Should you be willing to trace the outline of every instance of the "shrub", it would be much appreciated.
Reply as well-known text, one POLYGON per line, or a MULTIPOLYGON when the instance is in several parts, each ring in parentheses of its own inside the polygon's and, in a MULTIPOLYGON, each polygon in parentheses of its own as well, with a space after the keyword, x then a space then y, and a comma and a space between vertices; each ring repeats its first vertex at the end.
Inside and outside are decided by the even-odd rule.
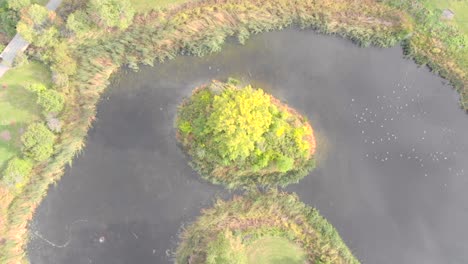
POLYGON ((8 7, 13 10, 18 11, 25 7, 30 5, 31 4, 31 0, 7 0, 8 7))
POLYGON ((0 0, 0 33, 4 33, 5 35, 9 37, 13 37, 16 32, 16 25, 19 19, 19 15, 18 15, 17 11, 8 8, 7 2, 2 2, 2 0, 0 0))
POLYGON ((48 46, 52 46, 56 44, 59 31, 53 24, 53 20, 55 17, 55 13, 49 10, 43 6, 37 4, 33 4, 27 8, 23 9, 21 13, 21 19, 17 26, 17 30, 23 38, 37 46, 42 47, 48 46))
POLYGON ((33 166, 31 161, 27 159, 22 159, 15 157, 9 161, 2 177, 2 181, 5 185, 19 189, 21 189, 28 182, 31 171, 33 166))
POLYGON ((228 86, 223 92, 215 97, 212 105, 213 109, 206 124, 205 133, 211 135, 213 140, 218 145, 220 154, 223 158, 227 158, 230 162, 239 159, 244 160, 250 155, 257 145, 263 143, 264 139, 263 135, 267 132, 272 122, 272 116, 269 110, 271 104, 270 97, 261 90, 254 90, 250 85, 242 89, 238 89, 233 86, 228 86))
POLYGON ((38 93, 38 101, 37 99, 38 104, 42 107, 45 113, 58 113, 63 109, 64 103, 64 98, 58 91, 48 89, 40 93, 38 93))
POLYGON ((86 33, 90 30, 92 25, 90 23, 88 15, 84 12, 80 10, 78 10, 68 16, 66 24, 66 28, 75 34, 79 36, 80 36, 86 33))
POLYGON ((294 159, 291 158, 283 155, 279 155, 279 156, 276 160, 276 164, 280 172, 285 172, 290 171, 293 167, 294 163, 294 159))
POLYGON ((37 161, 43 161, 49 158, 53 154, 54 146, 55 136, 44 124, 40 123, 34 123, 29 125, 24 134, 22 135, 21 140, 23 144, 23 150, 25 155, 37 161))
POLYGON ((31 91, 35 92, 37 96, 37 102, 42 108, 45 115, 47 115, 50 113, 54 114, 58 114, 63 108, 65 99, 62 94, 54 90, 48 89, 45 85, 38 83, 30 85, 28 88, 31 91))
POLYGON ((128 0, 90 0, 88 7, 88 13, 92 14, 92 18, 96 20, 98 23, 102 23, 108 27, 117 27, 120 29, 126 29, 131 23, 133 19, 135 12, 131 4, 128 0))

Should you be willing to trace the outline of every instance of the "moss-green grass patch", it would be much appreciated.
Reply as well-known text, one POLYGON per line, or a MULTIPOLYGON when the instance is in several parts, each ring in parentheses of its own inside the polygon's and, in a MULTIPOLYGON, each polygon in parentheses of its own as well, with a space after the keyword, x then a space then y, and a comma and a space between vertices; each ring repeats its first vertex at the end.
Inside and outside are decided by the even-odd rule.
POLYGON ((240 85, 237 80, 230 79, 227 83, 214 81, 210 84, 197 88, 189 99, 183 102, 179 110, 176 123, 177 127, 177 137, 192 158, 192 166, 198 170, 205 179, 217 184, 223 184, 229 188, 233 188, 257 185, 266 186, 284 186, 298 181, 309 173, 314 166, 315 140, 312 128, 306 118, 271 95, 267 94, 261 89, 240 85))
POLYGON ((42 83, 49 86, 51 81, 51 74, 43 64, 32 62, 21 67, 9 70, 0 80, 0 134, 10 135, 10 139, 0 138, 0 170, 3 169, 7 161, 19 152, 20 148, 20 134, 28 124, 39 119, 41 111, 40 107, 36 104, 36 96, 31 92, 25 89, 26 86, 33 83, 42 83))
POLYGON ((468 1, 464 0, 426 0, 425 5, 432 10, 440 10, 449 9, 455 13, 453 20, 446 20, 445 22, 450 24, 455 25, 466 35, 468 35, 468 1))
POLYGON ((244 196, 237 196, 229 201, 218 200, 213 208, 203 210, 200 217, 182 233, 180 243, 176 253, 176 264, 261 264, 330 263, 339 264, 350 263, 354 264, 359 262, 344 243, 334 228, 320 215, 318 211, 300 202, 297 196, 275 190, 271 190, 265 193, 256 191, 248 193, 244 196))
POLYGON ((248 261, 248 264, 282 264, 286 263, 291 264, 302 264, 306 263, 306 253, 299 246, 284 238, 280 237, 274 237, 269 236, 259 239, 250 245, 246 248, 248 261))

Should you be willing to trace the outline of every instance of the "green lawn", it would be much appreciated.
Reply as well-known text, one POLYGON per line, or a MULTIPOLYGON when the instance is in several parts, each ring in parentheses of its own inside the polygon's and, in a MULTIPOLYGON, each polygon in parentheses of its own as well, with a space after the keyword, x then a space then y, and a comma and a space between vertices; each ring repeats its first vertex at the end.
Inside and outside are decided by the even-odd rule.
POLYGON ((296 245, 285 238, 279 237, 273 237, 265 237, 258 240, 253 243, 246 248, 247 252, 248 262, 250 264, 282 264, 286 263, 291 264, 302 264, 306 263, 306 255, 304 251, 297 245, 296 245))
POLYGON ((49 86, 51 81, 51 75, 47 68, 41 64, 32 62, 31 63, 9 71, 0 79, 0 172, 4 167, 6 161, 19 152, 19 137, 21 130, 25 128, 27 124, 40 118, 39 114, 41 113, 39 106, 37 105, 35 96, 24 88, 27 84, 40 82, 49 86), (12 135, 10 140, 2 139, 2 133, 12 135))
POLYGON ((455 14, 454 19, 446 22, 458 26, 460 30, 464 32, 464 34, 468 35, 468 0, 425 0, 426 6, 432 10, 439 9, 443 10, 448 9, 452 10, 455 14))
POLYGON ((167 7, 171 5, 174 5, 183 3, 191 1, 192 0, 130 0, 130 1, 134 7, 137 12, 144 12, 150 10, 154 8, 160 8, 167 7))

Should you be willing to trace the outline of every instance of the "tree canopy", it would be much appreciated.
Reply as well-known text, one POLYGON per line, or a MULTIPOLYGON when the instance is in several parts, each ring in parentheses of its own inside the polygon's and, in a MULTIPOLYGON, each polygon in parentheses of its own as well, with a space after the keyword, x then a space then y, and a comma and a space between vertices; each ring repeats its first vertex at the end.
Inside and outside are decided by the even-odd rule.
POLYGON ((131 23, 133 19, 135 12, 129 0, 91 0, 88 4, 88 12, 97 23, 102 22, 105 26, 110 27, 117 27, 121 29, 126 29, 131 23))
POLYGON ((55 18, 55 12, 47 10, 46 7, 37 4, 33 4, 28 7, 23 9, 21 13, 21 19, 17 26, 17 30, 23 38, 37 46, 41 47, 53 45, 57 40, 59 32, 53 22, 55 18))
POLYGON ((280 102, 260 89, 256 89, 249 85, 242 87, 237 87, 233 82, 223 83, 215 81, 209 85, 196 89, 192 97, 184 102, 179 110, 177 121, 179 139, 193 157, 193 164, 206 178, 218 183, 225 183, 232 187, 251 184, 266 184, 283 185, 296 181, 307 174, 308 167, 312 167, 312 157, 315 147, 312 129, 305 119, 296 112, 280 102))
POLYGON ((214 140, 221 149, 220 154, 231 161, 239 159, 245 159, 250 156, 256 145, 263 143, 264 139, 263 134, 267 132, 272 122, 272 115, 269 110, 271 104, 270 97, 261 90, 254 90, 250 85, 241 90, 234 87, 227 87, 220 95, 216 95, 212 104, 213 109, 206 125, 206 133, 211 134, 214 140))
POLYGON ((23 145, 25 155, 37 161, 43 161, 49 158, 53 154, 53 150, 54 142, 56 137, 44 124, 40 123, 34 123, 29 125, 27 129, 21 138, 23 145))

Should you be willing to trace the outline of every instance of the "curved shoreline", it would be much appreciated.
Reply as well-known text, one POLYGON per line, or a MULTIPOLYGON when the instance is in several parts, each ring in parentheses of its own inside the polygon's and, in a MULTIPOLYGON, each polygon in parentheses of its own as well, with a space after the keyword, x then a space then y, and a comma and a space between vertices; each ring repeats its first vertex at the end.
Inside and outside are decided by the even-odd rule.
MULTIPOLYGON (((336 20, 332 17, 320 16, 323 9, 314 16, 304 17, 308 11, 318 12, 312 2, 301 1, 287 5, 273 1, 268 5, 259 7, 255 5, 256 1, 239 1, 214 10, 209 1, 196 5, 186 5, 167 14, 154 13, 142 18, 147 27, 135 27, 128 31, 156 34, 168 34, 169 38, 152 43, 157 61, 172 58, 177 54, 184 53, 199 55, 217 51, 226 37, 237 33, 239 38, 245 40, 249 35, 281 28, 297 23, 304 28, 311 27, 323 32, 343 35, 357 41, 362 37, 375 34, 375 43, 371 38, 370 43, 384 46, 394 44, 406 37, 405 26, 396 24, 396 29, 390 29, 391 39, 385 40, 383 35, 389 33, 388 29, 367 29, 367 22, 350 17, 349 25, 345 23, 335 24, 348 16, 345 12, 336 20), (185 9, 195 9, 199 7, 211 11, 213 21, 184 19, 183 15, 178 16, 175 12, 186 11, 191 16, 196 14, 185 9), (236 13, 246 7, 253 9, 246 13, 236 13), (200 37, 194 28, 200 27, 204 30, 200 37), (365 31, 346 31, 354 26, 365 31), (194 38, 189 46, 183 38, 194 38), (305 9, 303 13, 297 13, 302 4, 305 9), (166 25, 158 24, 162 16, 166 25), (170 25, 169 21, 175 21, 175 25, 170 25), (241 26, 235 23, 246 23, 241 26), (206 40, 212 43, 207 44, 206 40)), ((1 211, 6 217, 0 224, 0 233, 4 239, 0 247, 0 251, 4 252, 0 259, 7 262, 16 262, 25 261, 24 247, 27 240, 27 224, 41 200, 46 194, 49 185, 61 177, 65 165, 72 162, 74 155, 83 148, 85 136, 95 117, 95 107, 101 94, 108 85, 111 74, 124 64, 135 67, 137 63, 142 62, 142 54, 130 54, 126 59, 120 54, 110 54, 106 52, 106 56, 95 56, 96 47, 80 47, 80 52, 90 53, 92 57, 81 57, 80 71, 75 78, 71 78, 71 86, 65 89, 69 99, 62 117, 65 124, 57 146, 55 156, 48 163, 38 164, 34 170, 35 177, 20 195, 16 196, 5 190, 0 190, 2 207, 1 211)), ((396 21, 405 20, 405 15, 395 9, 396 21)), ((382 5, 377 7, 376 13, 391 9, 382 5)), ((363 12, 359 5, 355 3, 349 8, 363 12)), ((129 42, 119 47, 134 48, 134 43, 129 42)), ((131 34, 124 35, 115 38, 126 37, 131 38, 131 34)), ((102 47, 96 53, 106 50, 102 47)), ((77 52, 76 56, 84 55, 77 52)))
MULTIPOLYGON (((457 249, 455 253, 431 251, 424 247, 429 242, 444 248, 455 241, 463 245, 465 240, 457 235, 459 226, 455 218, 440 218, 439 215, 458 215, 453 206, 467 197, 464 192, 446 191, 463 182, 455 175, 446 175, 441 171, 467 169, 463 161, 467 154, 458 149, 466 137, 459 134, 467 128, 466 116, 456 105, 455 92, 440 84, 442 80, 403 57, 400 48, 382 49, 376 48, 362 49, 342 38, 289 29, 256 36, 243 47, 231 42, 227 44, 223 53, 211 55, 206 58, 182 57, 155 68, 143 67, 140 73, 126 73, 108 89, 99 105, 97 121, 89 133, 87 147, 83 155, 79 155, 57 186, 52 188, 37 212, 30 229, 57 244, 67 237, 64 226, 78 219, 90 220, 73 228, 72 242, 67 249, 54 249, 34 237, 28 247, 32 263, 42 263, 51 258, 59 263, 90 258, 102 263, 118 263, 114 257, 133 256, 139 252, 145 263, 156 257, 158 263, 172 263, 164 251, 175 243, 173 236, 178 232, 180 223, 188 223, 198 215, 200 207, 210 207, 212 198, 199 197, 201 191, 220 189, 203 181, 188 167, 182 151, 175 144, 173 123, 177 106, 184 97, 189 96, 192 88, 213 79, 224 79, 231 75, 265 88, 271 94, 288 102, 310 118, 318 135, 327 135, 328 154, 314 173, 286 190, 297 192, 302 201, 317 208, 338 229, 345 240, 362 261, 373 263, 401 257, 403 263, 411 263, 411 259, 423 259, 427 263, 440 263, 441 259, 466 258, 466 254, 457 249), (439 164, 426 159, 434 151, 458 154, 439 164), (440 126, 456 129, 459 133, 439 139, 440 126), (390 134, 392 141, 383 144, 379 141, 386 131, 395 134, 397 140, 390 134), (97 238, 104 233, 107 243, 101 246, 88 242, 97 238), (367 122, 359 124, 354 115, 366 114, 367 122), (425 145, 413 131, 422 133, 427 130, 425 145), (425 161, 423 169, 414 158, 415 154, 425 161), (412 155, 410 160, 398 157, 400 153, 412 155), (413 231, 420 229, 429 230, 424 235, 413 231), (117 234, 122 236, 121 243, 114 243, 117 234), (157 255, 152 255, 152 245, 157 245, 157 255), (365 139, 377 140, 376 144, 364 143, 365 139), (446 139, 459 144, 445 146, 446 139), (117 220, 130 217, 130 224, 117 220), (379 117, 369 120, 370 111, 379 117), (387 152, 389 161, 382 162, 387 152), (376 153, 380 153, 379 160, 374 160, 376 153), (443 116, 454 116, 449 121, 443 116), (138 235, 137 241, 130 231, 138 235), (410 153, 413 144, 416 152, 410 153), (86 254, 78 256, 82 249, 86 254)), ((319 143, 319 153, 324 147, 319 143)), ((468 219, 465 213, 461 219, 468 219)))

